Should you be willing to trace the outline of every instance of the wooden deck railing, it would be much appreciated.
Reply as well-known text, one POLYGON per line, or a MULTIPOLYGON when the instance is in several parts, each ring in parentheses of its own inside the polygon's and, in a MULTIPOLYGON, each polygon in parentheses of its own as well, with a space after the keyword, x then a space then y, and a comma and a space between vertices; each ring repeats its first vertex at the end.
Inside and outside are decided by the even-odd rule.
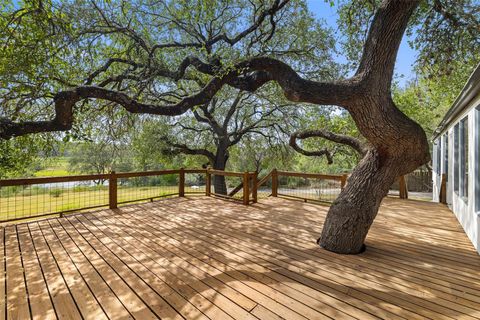
POLYGON ((257 202, 257 172, 233 172, 210 169, 207 169, 206 174, 207 175, 206 182, 207 180, 206 189, 206 195, 209 196, 213 195, 214 196, 235 200, 240 200, 246 205, 257 202), (219 176, 228 177, 235 177, 240 179, 242 181, 231 191, 227 195, 215 193, 211 191, 212 180, 212 176, 216 176, 215 175, 219 176), (243 193, 241 198, 235 197, 236 194, 243 189, 243 193), (252 197, 249 197, 251 193, 252 197))
POLYGON ((134 202, 153 201, 159 198, 176 196, 183 197, 187 195, 202 194, 238 200, 247 205, 257 202, 257 173, 246 172, 242 173, 222 171, 207 169, 187 169, 183 169, 152 171, 100 174, 37 178, 13 179, 0 180, 0 222, 4 222, 32 218, 56 215, 104 207, 115 209, 120 205, 134 202), (240 199, 232 196, 217 194, 211 190, 211 175, 221 175, 227 177, 238 177, 242 182, 243 194, 240 199), (203 177, 198 185, 187 185, 187 175, 198 175, 203 177))
MULTIPOLYGON (((0 220, 1 222, 66 213, 104 207, 115 209, 120 204, 142 201, 153 201, 154 199, 176 195, 185 195, 185 173, 204 173, 206 170, 180 170, 167 170, 155 171, 100 174, 37 178, 0 180, 0 220), (169 176, 166 182, 162 182, 162 178, 169 176)), ((193 192, 190 188, 187 192, 193 192)))
MULTIPOLYGON (((233 172, 209 169, 182 169, 117 173, 55 177, 0 180, 0 222, 54 215, 105 207, 116 209, 120 205, 134 202, 149 201, 165 197, 193 195, 201 194, 234 200, 247 205, 258 202, 259 192, 262 197, 267 196, 292 198, 315 202, 332 203, 347 183, 347 174, 335 175, 281 171, 274 169, 259 180, 256 172, 233 172), (219 194, 212 190, 212 176, 221 176, 232 179, 226 185, 237 185, 226 194, 219 194), (196 175, 198 183, 192 185, 192 179, 186 179, 190 175, 196 175)), ((405 180, 401 176, 400 181, 400 198, 408 198, 405 180)), ((442 180, 442 188, 446 184, 442 180)))

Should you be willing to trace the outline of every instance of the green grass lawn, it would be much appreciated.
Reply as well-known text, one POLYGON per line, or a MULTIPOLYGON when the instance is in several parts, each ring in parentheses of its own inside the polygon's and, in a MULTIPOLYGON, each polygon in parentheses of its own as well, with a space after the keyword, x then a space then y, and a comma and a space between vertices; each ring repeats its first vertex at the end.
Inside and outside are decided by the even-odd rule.
MULTIPOLYGON (((74 210, 74 211, 96 206, 108 206, 109 196, 107 186, 96 186, 92 187, 66 188, 63 189, 53 188, 29 188, 14 192, 5 189, 7 188, 0 189, 0 221, 32 217, 41 215, 50 214, 74 210)), ((134 201, 142 199, 147 199, 161 197, 171 194, 178 193, 178 186, 128 187, 118 187, 118 202, 134 201)), ((194 189, 186 187, 184 192, 204 192, 204 189, 194 189)))

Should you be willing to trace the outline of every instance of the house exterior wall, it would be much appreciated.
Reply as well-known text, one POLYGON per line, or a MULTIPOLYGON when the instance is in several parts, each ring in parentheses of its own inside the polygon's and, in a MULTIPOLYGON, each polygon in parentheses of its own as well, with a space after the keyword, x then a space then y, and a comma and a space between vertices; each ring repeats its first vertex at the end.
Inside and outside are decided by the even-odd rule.
MULTIPOLYGON (((439 201, 439 197, 442 173, 447 173, 447 203, 457 218, 476 249, 480 254, 480 92, 456 119, 453 120, 437 138, 434 142, 432 155, 433 159, 433 201, 439 201), (461 191, 454 187, 455 177, 455 171, 459 170, 459 180, 458 182, 461 186, 462 180, 459 169, 463 162, 460 156, 460 152, 456 152, 455 147, 455 126, 461 122, 466 117, 468 117, 468 154, 464 155, 468 158, 468 177, 467 182, 468 196, 462 196, 461 191)), ((460 150, 463 141, 459 138, 458 142, 459 146, 457 150, 460 150)))

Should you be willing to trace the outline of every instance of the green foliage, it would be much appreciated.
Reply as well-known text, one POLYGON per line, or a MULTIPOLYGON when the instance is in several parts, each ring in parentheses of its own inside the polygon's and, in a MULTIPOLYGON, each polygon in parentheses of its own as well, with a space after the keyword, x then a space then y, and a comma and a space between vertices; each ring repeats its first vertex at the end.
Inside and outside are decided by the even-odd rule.
POLYGON ((59 189, 53 189, 49 191, 49 195, 52 197, 56 198, 60 197, 63 193, 63 190, 59 189))
POLYGON ((458 62, 452 64, 452 71, 449 75, 444 75, 431 78, 427 75, 422 77, 416 82, 412 82, 405 88, 394 88, 393 92, 394 100, 398 107, 408 116, 420 124, 425 131, 428 137, 431 137, 443 117, 461 91, 468 78, 476 66, 476 60, 472 60, 468 63, 458 62))
POLYGON ((280 169, 288 169, 294 164, 295 154, 293 150, 286 145, 278 141, 271 143, 260 136, 251 135, 247 137, 238 145, 231 149, 229 161, 227 169, 234 171, 241 172, 249 171, 252 172, 257 171, 261 177, 275 168, 280 169))
MULTIPOLYGON (((456 63, 464 63, 468 64, 473 60, 480 61, 480 39, 478 35, 480 31, 480 0, 424 0, 420 4, 410 20, 407 33, 410 39, 409 45, 419 53, 416 62, 416 66, 421 74, 433 77, 449 75, 454 72, 456 63)), ((381 4, 381 0, 338 0, 339 26, 343 36, 342 47, 352 69, 358 65, 367 35, 369 26, 372 21, 375 12, 381 4)))
POLYGON ((120 172, 131 171, 132 167, 128 153, 128 147, 121 145, 117 145, 113 142, 104 141, 102 142, 89 142, 73 144, 69 161, 69 170, 72 172, 77 172, 85 174, 101 174, 108 173, 112 171, 116 171, 120 172))
POLYGON ((40 137, 26 136, 8 140, 0 140, 0 179, 5 178, 22 176, 26 176, 37 170, 41 167, 41 158, 47 156, 51 151, 48 143, 40 137))
POLYGON ((139 131, 133 138, 131 146, 133 155, 133 160, 135 169, 144 171, 151 170, 159 170, 170 167, 181 167, 186 159, 181 155, 169 155, 164 152, 165 148, 167 147, 163 138, 167 134, 169 133, 169 127, 165 120, 168 119, 160 119, 156 121, 152 120, 144 122, 139 131))
POLYGON ((34 172, 34 176, 39 177, 45 177, 64 176, 69 175, 68 164, 68 158, 64 157, 53 157, 49 158, 43 158, 41 167, 37 168, 40 170, 34 172))
POLYGON ((88 186, 84 186, 80 185, 72 188, 72 191, 80 193, 80 192, 99 191, 104 191, 108 190, 108 186, 100 185, 88 186))

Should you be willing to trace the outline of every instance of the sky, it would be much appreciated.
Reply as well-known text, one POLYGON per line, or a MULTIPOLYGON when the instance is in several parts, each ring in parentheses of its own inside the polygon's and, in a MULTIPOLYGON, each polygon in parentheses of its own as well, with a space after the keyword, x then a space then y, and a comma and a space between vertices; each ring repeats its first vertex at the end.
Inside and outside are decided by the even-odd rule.
MULTIPOLYGON (((401 86, 405 86, 409 80, 415 79, 415 74, 412 66, 416 59, 417 53, 415 50, 411 49, 407 42, 408 40, 407 36, 404 36, 398 52, 395 70, 395 79, 399 84, 401 86)), ((307 3, 311 11, 315 14, 317 18, 324 19, 328 25, 334 30, 338 30, 337 21, 338 16, 336 11, 336 7, 332 7, 323 0, 307 0, 307 3)), ((345 58, 339 57, 339 62, 345 61, 345 58)))

